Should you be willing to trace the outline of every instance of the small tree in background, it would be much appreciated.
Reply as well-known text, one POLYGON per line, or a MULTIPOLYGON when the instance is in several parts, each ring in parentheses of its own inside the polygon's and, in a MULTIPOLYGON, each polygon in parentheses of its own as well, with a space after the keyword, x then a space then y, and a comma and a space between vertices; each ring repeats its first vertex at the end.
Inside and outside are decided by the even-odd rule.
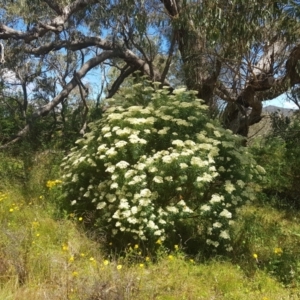
POLYGON ((183 241, 200 236, 205 238, 208 245, 214 249, 231 251, 230 240, 230 230, 238 208, 255 198, 256 182, 264 171, 252 158, 247 149, 241 146, 241 138, 224 129, 216 122, 209 119, 207 106, 197 99, 194 92, 188 92, 183 89, 175 90, 171 96, 167 89, 154 90, 150 87, 143 87, 143 83, 137 83, 122 96, 138 103, 149 103, 143 106, 111 106, 100 120, 90 124, 90 132, 77 141, 77 145, 63 161, 64 198, 70 204, 69 209, 106 233, 109 239, 123 248, 128 242, 141 243, 150 248, 159 240, 167 243, 178 242, 178 233, 183 241))
POLYGON ((299 193, 300 193, 299 182, 300 175, 299 166, 300 148, 299 150, 300 136, 300 123, 299 114, 297 113, 291 116, 284 116, 279 113, 271 114, 272 127, 271 131, 267 137, 259 144, 257 144, 250 150, 254 153, 258 163, 262 163, 266 170, 266 182, 264 186, 264 192, 268 195, 268 199, 271 197, 279 198, 284 206, 291 206, 294 208, 300 208, 299 193))

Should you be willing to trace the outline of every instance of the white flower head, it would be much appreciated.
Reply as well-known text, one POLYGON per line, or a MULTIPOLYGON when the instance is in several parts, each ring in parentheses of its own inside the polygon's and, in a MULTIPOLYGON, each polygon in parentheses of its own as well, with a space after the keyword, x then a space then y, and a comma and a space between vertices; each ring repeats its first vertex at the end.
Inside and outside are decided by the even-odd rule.
POLYGON ((174 206, 168 206, 167 205, 166 210, 172 213, 178 213, 178 208, 177 208, 174 206))
POLYGON ((121 148, 125 146, 127 143, 128 142, 122 140, 117 142, 116 141, 115 145, 117 148, 121 148))
POLYGON ((177 203, 177 205, 182 206, 186 206, 186 204, 184 200, 183 199, 181 200, 177 203))
POLYGON ((221 133, 219 131, 215 130, 214 133, 215 136, 217 137, 221 137, 221 133))
POLYGON ((232 213, 227 210, 228 209, 223 209, 221 213, 220 212, 219 216, 224 217, 229 219, 232 218, 232 213))
POLYGON ((160 176, 155 176, 153 179, 154 182, 159 183, 163 183, 163 178, 160 176))
POLYGON ((186 90, 185 86, 184 88, 180 88, 173 90, 173 94, 181 94, 185 92, 186 90))
POLYGON ((118 187, 118 183, 115 182, 111 184, 110 187, 112 189, 117 189, 118 187))
POLYGON ((151 200, 147 198, 142 198, 140 199, 139 200, 139 205, 142 206, 146 207, 147 206, 151 203, 151 200))
POLYGON ((237 180, 237 182, 236 182, 238 186, 240 186, 242 189, 245 185, 245 183, 241 180, 237 180))
POLYGON ((115 170, 115 166, 114 166, 110 165, 112 166, 107 167, 105 171, 111 173, 113 173, 115 170))
POLYGON ((138 220, 137 219, 133 217, 130 217, 126 220, 130 223, 133 224, 137 224, 138 222, 138 220))
POLYGON ((127 178, 131 177, 136 174, 136 171, 134 170, 129 170, 125 173, 124 177, 127 178))
POLYGON ((178 139, 176 141, 175 139, 172 143, 172 145, 175 145, 179 147, 184 147, 185 143, 184 145, 184 142, 178 139))
POLYGON ((173 159, 172 158, 170 155, 166 155, 162 157, 162 161, 165 163, 171 163, 173 159))
POLYGON ((227 239, 229 240, 230 238, 230 236, 227 230, 223 230, 223 232, 222 230, 219 236, 220 238, 227 239))
POLYGON ((106 132, 108 133, 104 134, 104 138, 105 136, 107 138, 112 136, 112 133, 111 132, 106 132))
POLYGON ((131 209, 131 213, 134 214, 135 214, 139 211, 138 210, 137 206, 133 206, 131 209))
POLYGON ((107 194, 105 197, 107 198, 109 203, 111 203, 115 202, 116 198, 117 200, 116 195, 112 194, 107 194))
POLYGON ((267 172, 265 170, 262 166, 258 165, 257 164, 256 169, 260 172, 258 173, 264 174, 267 172))
POLYGON ((205 212, 208 211, 212 210, 211 209, 211 207, 209 205, 205 204, 206 205, 202 205, 200 209, 205 212))
POLYGON ((222 166, 220 166, 218 170, 220 172, 225 172, 226 171, 224 167, 222 166))
POLYGON ((100 202, 99 204, 98 202, 97 209, 103 209, 106 205, 106 203, 104 202, 100 202))
POLYGON ((159 226, 155 225, 155 223, 151 220, 150 219, 147 225, 148 228, 153 229, 157 229, 157 227, 159 226))
POLYGON ((149 171, 150 173, 154 173, 158 171, 159 170, 155 167, 153 166, 149 168, 149 171))
POLYGON ((214 222, 216 223, 213 223, 213 227, 216 228, 221 228, 222 227, 222 223, 218 222, 214 222))
POLYGON ((158 131, 158 134, 162 135, 167 134, 167 133, 170 128, 171 127, 164 127, 164 128, 158 131))
POLYGON ((128 162, 124 161, 121 161, 117 163, 116 166, 117 167, 121 169, 123 169, 127 168, 130 164, 128 162))
POLYGON ((108 149, 105 154, 106 156, 111 157, 117 155, 117 150, 116 152, 114 147, 113 147, 109 149, 108 149))
POLYGON ((159 236, 163 235, 162 234, 162 231, 160 230, 156 230, 154 233, 154 235, 159 236))
POLYGON ((213 204, 214 203, 218 203, 224 200, 224 197, 217 194, 213 194, 211 200, 209 202, 213 204))
POLYGON ((188 168, 188 165, 185 163, 180 163, 179 165, 181 169, 184 169, 188 168))
POLYGON ((183 207, 182 212, 187 213, 193 213, 193 210, 191 209, 186 205, 184 206, 183 207))
POLYGON ((214 125, 210 123, 206 123, 206 127, 208 128, 215 129, 215 126, 214 125))
POLYGON ((207 239, 206 242, 208 245, 211 245, 217 248, 219 246, 219 242, 210 240, 211 239, 207 239))
POLYGON ((129 205, 127 199, 124 198, 120 200, 120 203, 119 208, 122 209, 129 209, 129 205))
POLYGON ((225 190, 230 194, 236 189, 232 183, 228 180, 226 181, 225 182, 225 190))
POLYGON ((151 193, 152 194, 150 190, 148 189, 144 189, 140 191, 141 198, 142 197, 148 198, 151 197, 151 193))
POLYGON ((141 170, 142 171, 146 166, 146 164, 142 163, 138 163, 136 167, 136 169, 141 170))
POLYGON ((211 175, 205 172, 204 173, 200 178, 199 175, 196 179, 197 182, 211 182, 213 178, 211 175))

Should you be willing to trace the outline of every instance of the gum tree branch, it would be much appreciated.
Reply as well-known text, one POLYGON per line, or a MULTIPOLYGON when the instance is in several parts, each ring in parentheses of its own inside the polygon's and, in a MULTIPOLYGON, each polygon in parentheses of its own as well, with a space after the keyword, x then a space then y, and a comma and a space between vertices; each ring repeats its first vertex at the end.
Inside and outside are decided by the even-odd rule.
POLYGON ((3 43, 0 43, 0 51, 1 49, 0 54, 1 54, 0 61, 1 64, 5 62, 4 47, 3 43))
POLYGON ((107 98, 111 98, 117 92, 121 85, 127 77, 131 75, 131 74, 137 70, 138 69, 134 66, 132 66, 126 65, 121 71, 121 72, 119 76, 114 82, 109 90, 107 97, 107 98))
POLYGON ((49 22, 44 24, 44 23, 39 22, 31 29, 27 31, 19 31, 7 26, 0 22, 0 39, 7 39, 24 40, 25 43, 29 43, 32 41, 44 36, 48 31, 56 32, 60 32, 64 29, 64 25, 69 18, 75 13, 83 9, 89 5, 95 4, 99 1, 96 0, 76 0, 76 1, 68 5, 63 8, 59 9, 57 4, 53 4, 49 5, 50 1, 44 1, 47 5, 57 13, 59 12, 58 16, 53 19, 49 22))
POLYGON ((171 62, 172 62, 174 50, 175 50, 176 43, 176 39, 174 34, 173 36, 170 47, 168 53, 168 59, 167 57, 166 63, 164 69, 162 73, 161 80, 162 84, 164 82, 170 67, 171 62))
MULTIPOLYGON (((98 65, 107 59, 115 57, 116 53, 113 51, 106 51, 94 57, 89 60, 75 73, 73 77, 70 81, 63 89, 52 101, 40 108, 35 111, 32 115, 32 119, 33 121, 38 118, 48 115, 51 110, 58 106, 70 93, 78 84, 78 80, 84 77, 90 70, 98 65)), ((23 129, 18 132, 15 138, 11 141, 0 147, 1 150, 16 142, 22 138, 27 135, 30 129, 30 125, 28 123, 23 129)))

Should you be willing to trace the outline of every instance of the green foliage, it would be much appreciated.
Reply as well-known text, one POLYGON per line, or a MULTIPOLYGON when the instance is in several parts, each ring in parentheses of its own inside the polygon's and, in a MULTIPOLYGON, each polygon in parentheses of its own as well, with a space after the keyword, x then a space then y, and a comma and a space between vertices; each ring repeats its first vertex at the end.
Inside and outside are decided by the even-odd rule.
POLYGON ((0 151, 0 188, 4 189, 2 188, 13 185, 12 184, 12 182, 20 184, 24 181, 24 167, 22 161, 12 156, 7 153, 1 153, 0 151))
POLYGON ((279 114, 274 114, 272 117, 272 131, 266 139, 259 144, 255 145, 252 149, 258 162, 266 168, 266 183, 264 187, 264 192, 269 196, 276 196, 286 203, 284 205, 291 205, 295 207, 300 208, 299 196, 300 192, 299 184, 300 172, 299 166, 300 162, 300 122, 299 115, 295 115, 290 118, 284 117, 279 114))
MULTIPOLYGON (((200 100, 196 99, 193 92, 185 92, 184 89, 174 91, 172 95, 165 89, 155 91, 147 87, 147 99, 152 99, 148 106, 113 106, 108 109, 102 119, 90 125, 91 131, 77 141, 77 145, 65 159, 63 164, 65 201, 69 202, 71 211, 87 218, 90 223, 96 226, 122 247, 129 242, 141 243, 151 248, 155 247, 155 242, 160 241, 171 244, 180 238, 184 241, 206 236, 206 243, 214 249, 231 251, 230 240, 230 227, 236 214, 236 209, 255 197, 256 182, 264 171, 261 167, 256 165, 246 148, 242 147, 240 138, 233 135, 231 131, 222 129, 218 123, 209 119, 206 106, 200 100)), ((141 94, 134 91, 140 89, 141 84, 137 83, 127 97, 131 99, 140 99, 141 94)))
MULTIPOLYGON (((248 275, 252 275, 258 270, 262 270, 275 278, 286 286, 299 285, 300 272, 299 263, 300 258, 299 243, 299 229, 297 225, 299 213, 291 210, 290 212, 275 209, 269 204, 247 207, 240 212, 233 236, 235 253, 235 260, 248 275)), ((270 197, 269 202, 272 200, 270 197)))

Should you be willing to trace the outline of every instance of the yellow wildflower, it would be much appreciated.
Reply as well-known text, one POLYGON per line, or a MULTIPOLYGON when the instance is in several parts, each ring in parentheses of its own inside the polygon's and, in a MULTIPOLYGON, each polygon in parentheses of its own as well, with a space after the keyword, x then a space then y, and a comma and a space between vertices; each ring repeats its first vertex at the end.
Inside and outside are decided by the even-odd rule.
POLYGON ((62 250, 64 251, 68 251, 68 246, 64 244, 63 246, 62 244, 62 250))
POLYGON ((109 263, 109 261, 108 260, 104 260, 103 263, 106 267, 109 263))
POLYGON ((122 265, 117 265, 117 270, 121 270, 122 269, 122 265))
POLYGON ((274 250, 274 253, 280 256, 283 252, 282 248, 278 247, 277 246, 274 250))
POLYGON ((49 180, 48 182, 47 180, 46 186, 50 189, 57 185, 58 184, 62 183, 62 181, 60 180, 49 180))
POLYGON ((258 256, 255 252, 253 255, 253 258, 257 259, 258 257, 258 256))
POLYGON ((39 226, 39 222, 35 222, 35 221, 31 223, 33 228, 35 228, 39 226))
POLYGON ((140 263, 142 264, 138 265, 142 268, 144 267, 144 264, 140 263))

